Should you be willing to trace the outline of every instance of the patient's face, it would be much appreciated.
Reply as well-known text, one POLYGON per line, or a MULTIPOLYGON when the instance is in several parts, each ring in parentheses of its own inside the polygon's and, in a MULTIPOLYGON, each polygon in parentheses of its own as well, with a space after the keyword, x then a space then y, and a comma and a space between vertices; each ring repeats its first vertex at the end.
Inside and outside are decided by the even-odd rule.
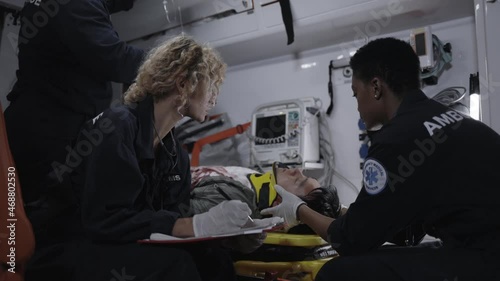
POLYGON ((314 189, 320 187, 320 183, 315 179, 308 177, 303 174, 301 169, 295 168, 285 168, 281 167, 276 169, 275 175, 278 185, 282 186, 287 191, 298 196, 304 196, 314 189))

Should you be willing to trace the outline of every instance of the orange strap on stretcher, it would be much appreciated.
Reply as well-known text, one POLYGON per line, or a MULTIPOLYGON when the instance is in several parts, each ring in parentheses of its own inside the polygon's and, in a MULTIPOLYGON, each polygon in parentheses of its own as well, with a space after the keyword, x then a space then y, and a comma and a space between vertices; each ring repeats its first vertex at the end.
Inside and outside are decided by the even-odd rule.
POLYGON ((238 134, 240 134, 247 130, 251 123, 252 122, 248 122, 228 129, 206 137, 200 139, 196 141, 193 147, 191 161, 191 166, 198 166, 199 164, 200 155, 202 148, 205 144, 208 144, 220 141, 238 134))

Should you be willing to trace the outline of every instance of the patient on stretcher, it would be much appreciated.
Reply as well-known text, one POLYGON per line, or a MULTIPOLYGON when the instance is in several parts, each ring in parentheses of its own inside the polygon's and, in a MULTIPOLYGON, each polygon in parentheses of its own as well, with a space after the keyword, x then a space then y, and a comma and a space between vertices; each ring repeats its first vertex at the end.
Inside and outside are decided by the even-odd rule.
MULTIPOLYGON (((252 211, 252 217, 261 219, 260 210, 279 204, 281 199, 274 189, 274 185, 278 184, 288 191, 300 197, 307 203, 309 207, 327 216, 337 218, 341 213, 341 206, 335 187, 321 187, 320 183, 315 179, 305 176, 299 168, 292 169, 276 161, 273 165, 271 172, 261 173, 248 168, 233 166, 207 166, 191 167, 192 181, 191 202, 191 211, 195 214, 205 212, 212 207, 225 200, 220 190, 228 195, 232 199, 240 200, 248 204, 252 211)), ((303 234, 315 233, 305 225, 299 225, 288 230, 288 233, 303 234)))

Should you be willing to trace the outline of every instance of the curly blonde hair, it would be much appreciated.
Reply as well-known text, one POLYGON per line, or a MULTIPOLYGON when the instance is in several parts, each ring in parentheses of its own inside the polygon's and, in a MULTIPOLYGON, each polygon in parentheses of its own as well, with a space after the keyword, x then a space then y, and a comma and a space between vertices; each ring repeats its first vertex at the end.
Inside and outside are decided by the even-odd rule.
POLYGON ((191 37, 184 35, 179 35, 166 41, 150 51, 138 71, 136 82, 131 85, 125 94, 124 100, 126 104, 132 104, 143 100, 147 95, 151 95, 156 103, 176 91, 176 82, 179 78, 187 84, 187 91, 178 94, 180 101, 177 107, 180 109, 186 105, 191 95, 195 90, 200 79, 208 78, 209 88, 213 96, 217 96, 219 92, 219 88, 223 81, 225 76, 226 65, 216 51, 206 45, 202 45, 198 43, 191 37))

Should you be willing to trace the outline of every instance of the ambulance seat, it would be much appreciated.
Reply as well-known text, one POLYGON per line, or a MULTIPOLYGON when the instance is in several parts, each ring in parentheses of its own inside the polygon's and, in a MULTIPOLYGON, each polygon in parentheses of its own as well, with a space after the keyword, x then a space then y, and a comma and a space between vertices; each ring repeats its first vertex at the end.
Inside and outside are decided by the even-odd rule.
POLYGON ((2 227, 0 230, 0 281, 23 281, 24 277, 25 265, 32 255, 34 251, 35 244, 34 235, 31 224, 25 214, 20 183, 8 142, 2 105, 0 104, 0 180, 1 191, 0 194, 0 219, 2 227))
POLYGON ((306 281, 313 281, 321 267, 328 261, 338 256, 337 252, 325 241, 317 235, 309 234, 291 234, 275 232, 269 232, 262 247, 252 253, 243 255, 237 258, 234 264, 239 280, 261 280, 266 281, 283 280, 306 281))

